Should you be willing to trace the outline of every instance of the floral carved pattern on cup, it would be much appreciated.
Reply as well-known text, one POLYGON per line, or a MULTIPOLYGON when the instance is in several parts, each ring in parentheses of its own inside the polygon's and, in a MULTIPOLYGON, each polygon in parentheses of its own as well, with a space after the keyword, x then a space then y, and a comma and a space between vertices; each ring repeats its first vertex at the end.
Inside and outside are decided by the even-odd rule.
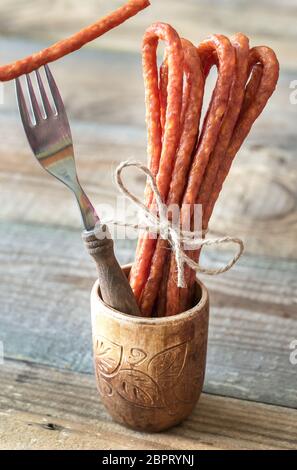
MULTIPOLYGON (((134 347, 124 348, 102 336, 96 336, 94 345, 95 351, 95 362, 97 379, 100 392, 103 397, 111 397, 115 392, 124 400, 139 407, 150 408, 166 408, 170 411, 174 411, 175 406, 181 401, 194 402, 196 398, 196 386, 191 387, 192 379, 188 366, 189 358, 198 353, 192 349, 193 341, 188 341, 170 347, 152 356, 142 349, 134 347), (189 394, 189 389, 193 389, 189 394)), ((201 381, 200 372, 198 371, 197 382, 201 381)))
POLYGON ((112 396, 114 391, 112 386, 111 385, 101 374, 97 374, 98 382, 98 387, 101 395, 110 397, 112 396))
POLYGON ((147 353, 141 349, 137 348, 131 348, 129 356, 128 361, 132 368, 134 366, 139 366, 141 363, 145 361, 147 357, 147 353))
POLYGON ((100 373, 106 376, 110 376, 116 372, 120 366, 122 360, 123 352, 123 347, 113 342, 102 336, 97 336, 95 339, 95 344, 94 348, 95 350, 95 354, 96 370, 100 373))
MULTIPOLYGON (((205 368, 204 367, 200 368, 195 368, 194 371, 189 368, 184 368, 183 372, 180 376, 178 383, 174 386, 172 391, 176 398, 176 400, 182 403, 189 404, 196 400, 197 390, 201 390, 203 385, 205 372, 205 368)), ((206 351, 207 347, 206 342, 201 349, 196 348, 196 349, 192 351, 191 355, 193 363, 205 364, 206 360, 206 351)))
POLYGON ((164 407, 164 404, 160 390, 157 383, 150 376, 139 370, 127 369, 121 369, 117 375, 117 382, 116 389, 118 394, 125 400, 142 407, 164 407))
POLYGON ((187 343, 185 342, 169 348, 159 353, 152 357, 148 364, 148 370, 150 374, 158 379, 158 383, 162 384, 167 382, 169 379, 171 382, 179 377, 184 367, 187 354, 187 343))

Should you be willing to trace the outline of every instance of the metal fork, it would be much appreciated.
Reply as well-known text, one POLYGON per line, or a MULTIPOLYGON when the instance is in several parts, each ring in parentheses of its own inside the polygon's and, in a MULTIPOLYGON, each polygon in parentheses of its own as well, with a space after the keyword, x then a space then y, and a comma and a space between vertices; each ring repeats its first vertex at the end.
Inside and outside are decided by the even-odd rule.
POLYGON ((48 66, 45 65, 45 72, 56 110, 52 108, 39 71, 35 71, 37 86, 42 105, 39 104, 30 75, 26 75, 28 98, 26 102, 23 86, 19 78, 16 79, 16 91, 20 114, 28 141, 34 154, 41 165, 45 170, 62 182, 73 191, 79 205, 85 229, 83 233, 83 239, 90 255, 94 258, 97 268, 102 299, 109 305, 121 312, 136 315, 141 314, 127 278, 116 259, 114 252, 113 243, 106 226, 101 224, 94 208, 80 185, 77 175, 74 158, 74 152, 71 132, 65 108, 57 86, 48 66), (27 103, 29 99, 31 106, 31 110, 27 103))
POLYGON ((42 103, 42 108, 39 104, 35 93, 30 75, 26 75, 26 81, 32 108, 31 113, 26 101, 20 79, 16 78, 16 90, 19 109, 26 135, 32 150, 38 161, 45 170, 62 182, 73 191, 80 209, 85 229, 88 231, 93 230, 99 220, 95 210, 80 184, 77 175, 74 157, 74 152, 71 132, 65 108, 57 86, 47 64, 44 68, 56 110, 53 109, 50 103, 39 71, 35 71, 38 88, 42 103))

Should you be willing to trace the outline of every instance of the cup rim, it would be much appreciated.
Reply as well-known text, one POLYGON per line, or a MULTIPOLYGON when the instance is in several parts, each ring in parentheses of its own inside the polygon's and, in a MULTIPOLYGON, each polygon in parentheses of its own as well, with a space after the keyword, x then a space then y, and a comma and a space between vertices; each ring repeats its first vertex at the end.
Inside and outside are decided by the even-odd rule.
MULTIPOLYGON (((158 317, 143 317, 130 315, 119 311, 108 305, 103 301, 99 294, 99 280, 97 279, 93 286, 91 293, 91 303, 95 302, 100 305, 103 310, 108 311, 109 316, 114 319, 138 324, 147 325, 162 325, 173 322, 176 323, 186 321, 184 320, 195 316, 204 309, 208 302, 209 297, 207 288, 200 280, 196 279, 196 283, 200 286, 201 292, 201 297, 198 303, 191 308, 181 313, 170 316, 158 317)), ((131 263, 123 266, 122 265, 122 269, 127 269, 131 267, 131 263)))

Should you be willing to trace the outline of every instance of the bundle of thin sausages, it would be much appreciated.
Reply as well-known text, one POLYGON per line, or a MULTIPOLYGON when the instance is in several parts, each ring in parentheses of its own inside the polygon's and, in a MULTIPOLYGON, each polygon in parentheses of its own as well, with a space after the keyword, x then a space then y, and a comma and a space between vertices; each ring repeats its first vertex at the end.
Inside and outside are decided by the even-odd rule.
MULTIPOLYGON (((235 156, 255 121, 262 111, 274 90, 278 79, 279 67, 275 54, 270 48, 263 46, 250 48, 248 38, 240 32, 229 39, 222 35, 213 35, 196 47, 189 41, 181 38, 169 24, 155 23, 146 31, 143 42, 143 67, 146 102, 146 116, 148 132, 148 165, 156 180, 161 197, 167 205, 178 204, 181 209, 181 226, 189 215, 193 218, 194 204, 202 204, 203 215, 202 219, 203 231, 207 229, 214 206, 235 156), (205 82, 213 65, 217 68, 218 75, 207 112, 200 129, 200 122, 205 82), (165 42, 164 60, 159 70, 157 64, 157 50, 159 39, 165 42)), ((189 267, 185 266, 186 288, 178 288, 177 283, 177 271, 175 259, 166 240, 159 238, 155 239, 146 234, 138 240, 136 256, 130 275, 130 282, 143 316, 160 316, 177 314, 191 307, 195 274, 189 267)), ((155 210, 155 202, 151 189, 147 186, 145 193, 145 203, 150 209, 155 210)), ((186 252, 194 260, 199 261, 200 250, 186 252)))
POLYGON ((0 67, 0 80, 2 82, 14 79, 24 74, 28 74, 42 66, 58 59, 81 48, 87 43, 95 39, 119 25, 142 10, 150 5, 149 0, 130 0, 113 12, 109 14, 70 37, 62 40, 51 46, 30 56, 12 63, 4 65, 0 67))

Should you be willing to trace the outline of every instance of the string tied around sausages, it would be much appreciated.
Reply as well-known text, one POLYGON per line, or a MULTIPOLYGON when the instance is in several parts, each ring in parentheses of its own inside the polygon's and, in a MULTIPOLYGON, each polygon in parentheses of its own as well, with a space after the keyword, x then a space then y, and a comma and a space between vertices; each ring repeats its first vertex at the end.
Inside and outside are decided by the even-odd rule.
POLYGON ((244 245, 242 240, 235 237, 205 238, 206 232, 201 231, 199 232, 183 230, 179 226, 175 226, 168 217, 167 211, 167 207, 163 202, 154 177, 149 168, 137 161, 123 161, 116 169, 115 176, 117 186, 121 193, 135 205, 146 218, 146 224, 132 224, 113 220, 110 222, 116 225, 131 228, 137 230, 144 230, 158 234, 163 239, 167 240, 171 247, 175 257, 177 268, 177 283, 178 287, 186 287, 184 272, 184 265, 186 264, 197 273, 202 273, 210 275, 217 275, 228 271, 238 260, 241 256, 244 250, 244 245), (211 269, 202 267, 199 263, 190 258, 185 252, 185 244, 189 250, 194 250, 202 246, 221 245, 227 243, 232 243, 238 246, 237 252, 230 261, 220 268, 211 269), (146 175, 154 195, 157 207, 157 211, 151 209, 145 206, 124 184, 122 178, 122 171, 128 167, 134 167, 140 170, 146 175))

